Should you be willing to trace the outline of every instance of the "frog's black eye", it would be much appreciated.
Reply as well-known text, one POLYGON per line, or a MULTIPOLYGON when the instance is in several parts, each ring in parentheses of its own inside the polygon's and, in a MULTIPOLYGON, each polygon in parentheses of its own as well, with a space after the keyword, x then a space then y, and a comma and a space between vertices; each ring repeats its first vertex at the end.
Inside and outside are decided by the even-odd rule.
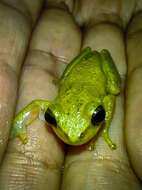
POLYGON ((45 113, 45 117, 44 115, 46 121, 48 121, 46 122, 52 125, 57 126, 57 123, 55 118, 53 114, 49 108, 48 108, 45 113))
POLYGON ((97 107, 95 111, 92 115, 91 121, 93 125, 96 125, 104 121, 105 117, 105 110, 104 109, 101 105, 97 107))

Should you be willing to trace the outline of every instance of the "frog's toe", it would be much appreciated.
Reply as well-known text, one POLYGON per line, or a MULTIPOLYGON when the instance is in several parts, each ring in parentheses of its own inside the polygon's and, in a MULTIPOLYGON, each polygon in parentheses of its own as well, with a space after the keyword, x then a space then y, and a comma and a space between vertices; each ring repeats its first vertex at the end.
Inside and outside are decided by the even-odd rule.
POLYGON ((115 150, 117 147, 115 143, 113 143, 111 139, 107 136, 107 139, 104 135, 104 139, 105 141, 112 150, 115 150))
POLYGON ((114 143, 113 143, 109 145, 112 150, 115 150, 117 147, 118 146, 114 143))
POLYGON ((23 144, 26 144, 28 140, 27 134, 26 127, 21 127, 13 126, 11 130, 10 137, 10 139, 13 139, 17 137, 18 138, 22 141, 23 144))

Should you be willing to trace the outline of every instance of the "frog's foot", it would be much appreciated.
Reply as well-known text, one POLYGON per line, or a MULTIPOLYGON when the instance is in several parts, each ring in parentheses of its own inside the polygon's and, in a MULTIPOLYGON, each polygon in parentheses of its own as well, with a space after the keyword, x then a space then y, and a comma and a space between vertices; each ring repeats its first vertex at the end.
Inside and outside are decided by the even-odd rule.
POLYGON ((96 145, 96 139, 93 138, 87 145, 87 149, 90 151, 93 151, 95 149, 96 145))
POLYGON ((23 144, 26 144, 28 142, 27 131, 27 126, 31 124, 38 116, 39 115, 39 111, 34 109, 32 110, 26 110, 27 108, 25 109, 24 107, 24 111, 23 109, 19 114, 18 113, 14 120, 12 124, 12 127, 10 137, 12 139, 17 137, 18 138, 22 141, 23 144))
POLYGON ((90 151, 93 151, 95 148, 95 143, 91 143, 88 147, 89 152, 90 151))
POLYGON ((109 130, 104 129, 103 132, 103 137, 105 141, 112 150, 115 150, 117 147, 115 143, 113 143, 109 136, 108 131, 109 130))
MULTIPOLYGON (((103 133, 103 137, 105 141, 112 150, 115 150, 117 147, 115 143, 113 143, 108 134, 104 129, 103 133)), ((89 151, 93 151, 95 149, 96 145, 96 139, 92 139, 89 143, 88 145, 87 143, 87 147, 89 151)))
POLYGON ((18 137, 22 142, 24 144, 26 144, 28 141, 27 133, 26 126, 19 127, 19 126, 15 124, 15 125, 12 126, 12 128, 10 136, 11 139, 18 137))
POLYGON ((27 107, 23 109, 20 113, 18 113, 14 120, 12 124, 12 127, 10 137, 12 139, 17 137, 18 138, 22 141, 23 144, 26 144, 28 141, 27 132, 27 128, 39 115, 39 110, 34 108, 35 107, 32 107, 28 105, 27 107))
POLYGON ((37 118, 42 115, 43 116, 49 105, 49 102, 46 100, 34 100, 19 112, 16 116, 12 124, 12 127, 10 136, 11 138, 15 138, 17 137, 25 144, 26 144, 28 140, 27 133, 27 126, 28 126, 37 118))

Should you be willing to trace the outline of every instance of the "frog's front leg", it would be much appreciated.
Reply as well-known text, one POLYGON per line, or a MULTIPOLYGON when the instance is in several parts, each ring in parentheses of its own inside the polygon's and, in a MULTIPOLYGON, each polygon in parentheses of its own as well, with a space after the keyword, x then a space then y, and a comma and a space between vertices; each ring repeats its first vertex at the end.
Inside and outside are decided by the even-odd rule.
POLYGON ((41 115, 45 115, 44 114, 47 109, 49 105, 49 101, 45 100, 34 100, 19 112, 16 116, 12 124, 11 135, 10 133, 11 138, 15 138, 16 137, 20 138, 21 141, 25 144, 26 144, 28 139, 27 136, 27 132, 26 130, 27 126, 31 124, 35 119, 41 115))
POLYGON ((109 130, 112 119, 114 109, 115 99, 116 97, 113 95, 108 95, 104 97, 103 102, 106 113, 105 120, 105 125, 103 131, 103 135, 104 139, 111 149, 116 149, 116 144, 112 142, 112 141, 109 135, 109 130))

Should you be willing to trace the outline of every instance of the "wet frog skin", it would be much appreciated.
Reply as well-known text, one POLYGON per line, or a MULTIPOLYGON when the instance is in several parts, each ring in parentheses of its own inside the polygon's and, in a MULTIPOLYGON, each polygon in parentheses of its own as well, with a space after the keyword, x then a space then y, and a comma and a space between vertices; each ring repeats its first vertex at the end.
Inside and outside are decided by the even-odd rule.
POLYGON ((113 60, 108 50, 103 49, 101 52, 94 51, 89 47, 87 47, 76 57, 69 63, 58 82, 58 94, 56 98, 52 101, 44 100, 40 99, 34 100, 30 103, 17 114, 14 120, 12 125, 11 136, 13 138, 18 137, 23 143, 27 143, 28 139, 27 132, 27 128, 35 119, 43 117, 48 124, 53 130, 59 138, 66 143, 72 145, 80 145, 85 143, 89 141, 98 134, 99 131, 102 130, 102 135, 104 139, 111 149, 115 149, 116 145, 114 144, 109 136, 109 129, 113 115, 113 111, 114 109, 116 96, 120 93, 120 76, 117 70, 113 60))

